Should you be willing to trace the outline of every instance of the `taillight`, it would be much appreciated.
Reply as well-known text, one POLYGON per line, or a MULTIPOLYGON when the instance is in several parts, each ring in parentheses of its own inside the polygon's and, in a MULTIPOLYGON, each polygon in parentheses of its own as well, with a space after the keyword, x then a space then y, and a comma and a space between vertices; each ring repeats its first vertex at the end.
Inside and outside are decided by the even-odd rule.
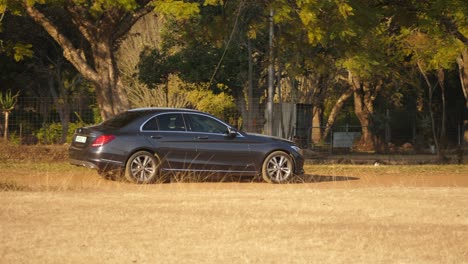
POLYGON ((115 136, 113 135, 102 135, 97 138, 96 138, 92 144, 92 147, 99 147, 104 145, 110 142, 115 139, 115 136))

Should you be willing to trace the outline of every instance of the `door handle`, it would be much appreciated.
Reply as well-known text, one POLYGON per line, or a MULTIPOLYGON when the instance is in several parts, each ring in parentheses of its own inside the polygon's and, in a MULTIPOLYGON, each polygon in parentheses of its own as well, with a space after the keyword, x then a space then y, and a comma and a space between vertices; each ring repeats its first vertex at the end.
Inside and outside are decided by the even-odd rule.
POLYGON ((150 137, 153 139, 160 139, 163 137, 161 136, 154 136, 154 135, 150 137))
POLYGON ((198 137, 197 138, 197 139, 202 140, 207 140, 208 138, 208 136, 200 136, 198 137))

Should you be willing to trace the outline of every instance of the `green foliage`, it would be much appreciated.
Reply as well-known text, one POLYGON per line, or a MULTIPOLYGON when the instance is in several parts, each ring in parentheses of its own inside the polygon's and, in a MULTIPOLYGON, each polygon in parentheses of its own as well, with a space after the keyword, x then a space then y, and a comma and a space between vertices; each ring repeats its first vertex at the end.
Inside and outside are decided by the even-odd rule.
POLYGON ((95 124, 100 123, 104 120, 103 119, 100 113, 99 107, 97 105, 93 105, 92 108, 93 113, 94 121, 93 123, 95 124))
POLYGON ((163 1, 154 1, 154 8, 155 12, 161 14, 177 18, 178 19, 188 19, 198 14, 200 10, 198 3, 188 2, 177 0, 165 0, 163 1))
POLYGON ((164 53, 156 49, 150 51, 144 51, 140 56, 140 61, 138 65, 139 75, 139 79, 150 87, 154 87, 159 84, 167 84, 168 80, 170 74, 176 71, 176 63, 174 63, 175 58, 164 53))
MULTIPOLYGON (((92 4, 91 9, 93 13, 97 14, 101 14, 105 12, 109 9, 112 8, 121 8, 125 10, 135 10, 138 6, 137 2, 134 0, 94 0, 92 4)), ((84 2, 85 3, 89 1, 78 1, 80 2, 84 2)))
POLYGON ((452 36, 448 36, 441 34, 433 34, 429 35, 418 30, 416 31, 405 31, 405 36, 403 46, 406 54, 412 56, 412 60, 415 64, 419 63, 424 66, 425 70, 429 71, 443 68, 448 69, 454 66, 457 58, 465 47, 462 43, 458 41, 452 36))
POLYGON ((12 56, 16 62, 18 62, 24 59, 28 58, 32 58, 33 55, 32 44, 27 44, 19 42, 15 43, 9 40, 4 41, 0 39, 0 53, 5 53, 9 56, 12 56))
POLYGON ((15 145, 19 145, 21 144, 21 140, 20 136, 16 133, 16 131, 14 132, 9 134, 8 137, 8 142, 15 145))
MULTIPOLYGON (((434 70, 443 69, 456 73, 456 60, 467 45, 462 38, 468 36, 468 6, 465 0, 402 1, 360 0, 286 0, 256 1, 234 0, 230 1, 212 0, 200 1, 160 0, 150 1, 155 13, 164 16, 166 27, 163 42, 154 44, 160 49, 145 51, 140 59, 138 80, 145 82, 148 87, 164 90, 169 97, 173 93, 167 84, 169 75, 174 74, 184 79, 179 95, 189 96, 194 107, 222 116, 226 109, 235 109, 234 100, 244 100, 248 87, 253 87, 253 98, 263 97, 266 86, 267 66, 270 62, 268 45, 269 11, 274 10, 274 64, 284 98, 292 97, 294 88, 301 103, 324 103, 326 114, 349 85, 346 81, 347 73, 351 72, 363 82, 374 83, 383 83, 384 91, 380 91, 378 97, 384 97, 385 106, 392 105, 402 107, 410 101, 422 100, 423 93, 411 94, 411 90, 420 90, 419 75, 414 70, 419 64, 433 78, 434 70), (211 81, 211 87, 204 89, 186 89, 185 84, 190 83, 198 87, 211 81), (315 90, 321 90, 317 99, 315 90), (249 61, 253 64, 250 72, 249 61)), ((55 14, 51 21, 61 25, 63 30, 82 55, 90 62, 87 68, 97 69, 100 64, 92 61, 93 53, 85 48, 98 46, 81 37, 72 23, 60 23, 70 21, 63 3, 74 6, 68 10, 81 10, 72 16, 77 24, 94 26, 100 24, 100 30, 112 29, 101 35, 119 35, 119 19, 129 17, 141 10, 148 1, 127 0, 69 0, 34 0, 18 1, 0 0, 0 20, 7 9, 10 14, 25 14, 21 8, 23 3, 33 4, 46 15, 55 14)), ((32 43, 36 56, 51 57, 51 50, 43 40, 18 39, 16 32, 27 31, 36 34, 36 28, 30 26, 16 27, 7 15, 2 22, 4 26, 0 43, 0 51, 19 61, 32 56, 32 43)), ((36 76, 28 76, 21 85, 7 87, 36 87, 36 76)), ((353 111, 351 100, 343 109, 349 112, 353 111)), ((54 57, 60 59, 63 51, 58 47, 59 52, 54 57)), ((116 48, 119 44, 120 39, 110 43, 116 48)), ((38 67, 37 60, 33 66, 42 70, 49 67, 38 67)), ((46 86, 38 83, 38 90, 46 86)), ((94 108, 97 118, 99 110, 94 108)), ((3 67, 11 72, 11 67, 3 67)))
POLYGON ((225 118, 229 117, 229 113, 235 112, 236 108, 233 97, 223 92, 218 94, 214 94, 214 93, 207 89, 198 89, 189 92, 188 97, 189 100, 193 105, 198 110, 207 112, 216 116, 225 118))
POLYGON ((8 90, 4 95, 1 91, 0 94, 0 107, 3 113, 7 113, 11 112, 14 108, 17 102, 17 97, 19 96, 19 92, 18 92, 14 95, 12 95, 11 90, 8 90))
MULTIPOLYGON (((40 144, 58 144, 61 140, 63 128, 61 123, 53 123, 44 126, 35 133, 35 135, 38 139, 40 144)), ((76 129, 81 127, 86 126, 86 124, 79 122, 75 122, 77 123, 69 123, 68 132, 66 142, 70 143, 72 139, 73 134, 76 129)))
POLYGON ((17 62, 26 58, 30 58, 33 56, 32 45, 33 44, 29 44, 15 43, 17 44, 13 47, 14 53, 13 57, 17 62))

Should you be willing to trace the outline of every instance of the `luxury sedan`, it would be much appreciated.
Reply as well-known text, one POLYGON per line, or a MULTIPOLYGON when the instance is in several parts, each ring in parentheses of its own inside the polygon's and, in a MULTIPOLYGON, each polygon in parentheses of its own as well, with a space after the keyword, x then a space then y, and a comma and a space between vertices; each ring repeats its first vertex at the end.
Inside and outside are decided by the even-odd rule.
POLYGON ((294 174, 302 174, 304 161, 301 149, 292 142, 278 138, 255 134, 246 133, 238 130, 213 116, 203 112, 186 109, 160 108, 139 108, 123 112, 97 125, 80 128, 75 131, 69 151, 70 163, 74 165, 97 169, 99 174, 106 178, 117 175, 131 182, 144 184, 154 182, 167 173, 189 172, 204 173, 225 173, 237 175, 261 176, 266 182, 275 183, 284 183, 291 179, 294 174))

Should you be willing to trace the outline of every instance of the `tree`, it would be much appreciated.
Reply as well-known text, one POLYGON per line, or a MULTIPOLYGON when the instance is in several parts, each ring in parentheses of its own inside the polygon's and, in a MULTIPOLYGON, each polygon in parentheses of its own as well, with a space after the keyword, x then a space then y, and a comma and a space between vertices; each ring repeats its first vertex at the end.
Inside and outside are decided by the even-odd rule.
MULTIPOLYGON (((8 87, 21 87, 21 93, 22 97, 31 97, 52 98, 52 104, 49 103, 42 111, 47 114, 43 115, 43 121, 48 122, 49 114, 47 109, 55 109, 60 119, 62 131, 61 138, 57 139, 57 143, 65 143, 67 138, 69 124, 71 116, 71 110, 74 106, 72 100, 74 95, 81 94, 85 90, 80 88, 84 88, 82 84, 86 83, 81 76, 69 62, 62 56, 62 49, 42 27, 34 22, 29 16, 15 16, 9 15, 4 22, 4 39, 11 42, 23 42, 31 44, 32 57, 28 58, 16 63, 18 67, 24 66, 20 75, 10 71, 10 75, 16 75, 9 78, 15 81, 8 87)), ((62 24, 62 30, 67 31, 71 29, 62 24)))
MULTIPOLYGON (((244 124, 248 123, 246 102, 251 100, 244 97, 249 95, 248 88, 252 97, 258 94, 258 98, 262 93, 258 91, 253 91, 257 85, 254 74, 261 70, 254 68, 255 61, 250 56, 257 51, 257 61, 261 61, 263 53, 258 51, 252 38, 248 39, 247 31, 255 13, 258 9, 259 3, 240 1, 210 1, 214 3, 203 5, 200 9, 200 15, 187 21, 180 21, 172 19, 167 19, 163 33, 163 42, 157 51, 151 52, 145 56, 140 64, 140 77, 150 84, 162 83, 169 67, 171 73, 177 73, 184 82, 191 83, 197 83, 206 86, 210 90, 203 89, 207 92, 211 91, 216 95, 224 93, 235 98, 239 112, 243 113, 244 124), (248 68, 249 60, 251 68, 248 68), (163 63, 154 63, 158 61, 163 63)), ((254 113, 259 114, 254 109, 258 106, 259 102, 252 102, 248 108, 254 113)), ((249 116, 253 118, 254 114, 249 116)))
MULTIPOLYGON (((418 70, 423 78, 428 90, 428 109, 430 113, 433 139, 438 155, 443 158, 445 144, 440 144, 446 140, 446 122, 447 118, 446 113, 446 91, 445 82, 446 71, 454 69, 457 62, 458 64, 460 81, 463 92, 467 94, 464 86, 465 82, 464 54, 468 46, 468 20, 466 14, 468 7, 465 1, 453 0, 442 1, 440 0, 427 2, 417 1, 412 1, 408 3, 412 9, 418 10, 421 15, 413 18, 413 23, 408 26, 403 26, 401 32, 401 37, 403 48, 407 56, 418 70), (436 122, 434 107, 435 101, 432 97, 436 91, 440 91, 440 123, 436 122)), ((465 100, 468 99, 465 95, 465 100)))
MULTIPOLYGON (((32 47, 30 43, 16 42, 6 40, 0 37, 0 54, 5 53, 13 57, 17 62, 25 58, 28 58, 32 56, 32 52, 31 49, 32 47)), ((7 5, 5 1, 0 1, 0 33, 4 32, 3 31, 3 22, 7 13, 7 5)))
POLYGON ((459 76, 466 102, 466 107, 468 107, 468 6, 464 0, 436 0, 429 3, 416 2, 415 7, 426 14, 421 20, 422 21, 420 29, 425 32, 431 34, 442 34, 451 39, 456 39, 459 54, 457 60, 456 59, 459 69, 459 76))
POLYGON ((55 1, 32 1, 24 0, 20 2, 24 12, 43 28, 62 47, 64 57, 80 72, 82 76, 92 82, 96 87, 96 98, 103 118, 106 119, 128 108, 129 104, 115 60, 115 52, 119 46, 121 40, 137 20, 154 9, 158 12, 174 13, 180 16, 187 16, 198 11, 198 3, 186 3, 179 1, 161 1, 153 2, 149 0, 138 1, 134 0, 118 1, 104 1, 100 0, 88 1, 71 0, 55 1), (70 24, 74 29, 65 33, 60 25, 70 24))
POLYGON ((14 108, 17 102, 17 97, 19 96, 19 92, 18 92, 14 95, 12 95, 11 90, 9 90, 4 94, 0 92, 0 107, 4 116, 5 119, 4 124, 4 134, 3 134, 5 142, 8 138, 8 132, 9 116, 11 112, 14 108))

